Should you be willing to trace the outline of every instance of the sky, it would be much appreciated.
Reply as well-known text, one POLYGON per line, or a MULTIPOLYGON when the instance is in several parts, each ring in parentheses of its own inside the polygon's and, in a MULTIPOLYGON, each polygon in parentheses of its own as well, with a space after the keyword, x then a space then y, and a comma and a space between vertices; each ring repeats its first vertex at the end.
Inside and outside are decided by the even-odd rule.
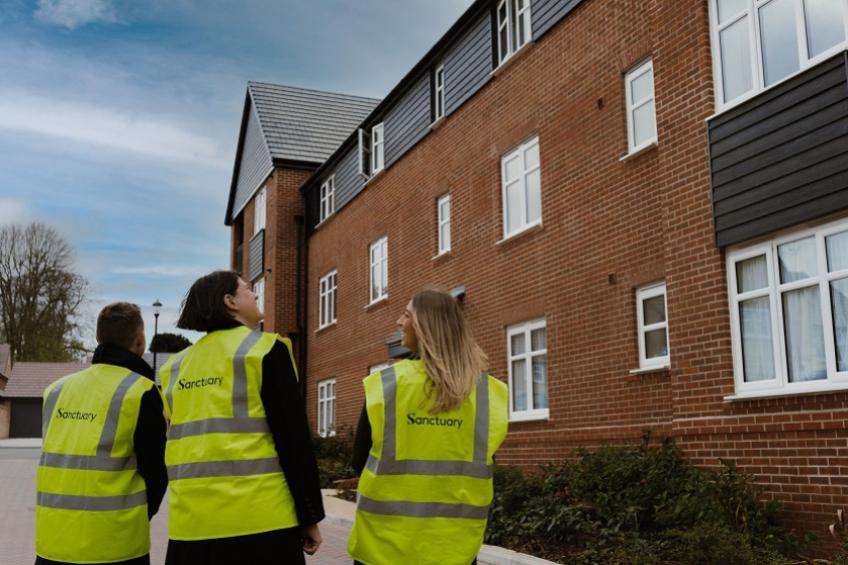
POLYGON ((41 221, 54 227, 75 248, 75 267, 91 284, 81 320, 85 344, 93 348, 94 319, 102 305, 121 299, 139 304, 144 312, 149 340, 153 333, 152 303, 158 298, 163 304, 158 330, 183 333, 194 341, 198 335, 175 329, 180 303, 192 280, 212 270, 229 267, 229 232, 224 219, 247 80, 254 80, 380 98, 388 93, 473 1, 470 0, 0 0, 0 224, 41 221))

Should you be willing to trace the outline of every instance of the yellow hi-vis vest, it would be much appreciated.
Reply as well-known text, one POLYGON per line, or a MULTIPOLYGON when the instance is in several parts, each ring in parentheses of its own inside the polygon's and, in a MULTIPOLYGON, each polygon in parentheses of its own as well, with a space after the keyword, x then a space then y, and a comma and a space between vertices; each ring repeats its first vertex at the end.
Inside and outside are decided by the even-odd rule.
POLYGON ((148 554, 150 545, 146 486, 136 467, 133 436, 137 425, 142 395, 154 386, 153 381, 124 368, 106 364, 95 364, 89 368, 56 381, 45 390, 43 409, 43 449, 37 472, 36 535, 36 553, 44 559, 74 563, 103 563, 129 560, 148 554))
POLYGON ((211 332, 183 351, 169 358, 159 372, 171 418, 166 449, 166 462, 170 483, 170 515, 169 538, 177 540, 194 540, 224 538, 265 532, 297 526, 298 522, 292 497, 281 468, 260 395, 262 384, 262 360, 278 340, 284 343, 291 354, 291 343, 281 336, 241 327, 211 332))
POLYGON ((492 477, 494 454, 505 438, 507 427, 507 387, 492 376, 482 376, 460 408, 439 414, 430 414, 425 388, 427 378, 422 361, 401 361, 391 367, 370 375, 364 380, 367 413, 372 430, 372 448, 359 482, 356 515, 347 550, 355 560, 370 565, 468 565, 475 557, 482 543, 493 492, 492 477))

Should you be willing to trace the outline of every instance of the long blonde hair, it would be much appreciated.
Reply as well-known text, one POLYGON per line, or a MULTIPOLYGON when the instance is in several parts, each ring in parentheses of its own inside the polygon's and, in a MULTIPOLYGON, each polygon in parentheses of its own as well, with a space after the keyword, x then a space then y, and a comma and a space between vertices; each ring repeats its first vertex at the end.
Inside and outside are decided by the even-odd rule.
POLYGON ((447 292, 433 289, 424 289, 414 295, 412 301, 412 321, 418 344, 418 355, 423 362, 429 379, 427 393, 429 399, 435 394, 430 413, 440 413, 459 408, 470 394, 473 385, 487 365, 488 359, 473 337, 462 310, 454 297, 447 292))

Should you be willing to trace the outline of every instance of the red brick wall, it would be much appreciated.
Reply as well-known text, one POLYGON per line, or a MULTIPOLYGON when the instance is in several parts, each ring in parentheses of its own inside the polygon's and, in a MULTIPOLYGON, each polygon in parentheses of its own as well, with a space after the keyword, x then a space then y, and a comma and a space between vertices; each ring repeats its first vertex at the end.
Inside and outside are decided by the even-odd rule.
POLYGON ((369 366, 387 360, 386 341, 411 294, 425 284, 466 287, 466 311, 495 375, 506 380, 506 326, 544 315, 547 325, 550 420, 512 424, 498 461, 529 465, 568 455, 573 447, 633 441, 647 428, 659 435, 672 435, 695 464, 716 467, 719 457, 731 457, 786 504, 792 520, 822 537, 835 509, 848 504, 848 433, 843 425, 848 408, 845 393, 768 400, 724 401, 734 390, 724 255, 714 244, 705 119, 715 113, 707 5, 703 0, 589 0, 494 78, 487 86, 316 231, 309 243, 308 298, 309 382, 307 405, 314 430, 317 381, 337 378, 337 425, 354 427, 363 402, 361 382, 369 366), (543 227, 503 243, 500 156, 535 133, 540 139, 543 227), (666 280, 672 369, 634 376, 628 372, 638 366, 634 294, 637 287, 659 279, 666 280), (619 160, 627 151, 623 74, 649 56, 654 64, 659 147, 631 159, 619 160), (368 245, 385 234, 389 242, 389 300, 368 307, 368 245), (338 324, 316 333, 318 279, 334 267, 338 272, 338 324), (436 261, 436 198, 448 190, 452 196, 452 252, 436 261))
POLYGON ((309 175, 309 171, 285 168, 276 168, 269 182, 267 225, 265 246, 266 280, 265 326, 268 331, 273 331, 285 336, 298 331, 298 321, 296 316, 297 298, 297 251, 298 233, 302 228, 295 218, 304 214, 304 203, 299 188, 309 175))

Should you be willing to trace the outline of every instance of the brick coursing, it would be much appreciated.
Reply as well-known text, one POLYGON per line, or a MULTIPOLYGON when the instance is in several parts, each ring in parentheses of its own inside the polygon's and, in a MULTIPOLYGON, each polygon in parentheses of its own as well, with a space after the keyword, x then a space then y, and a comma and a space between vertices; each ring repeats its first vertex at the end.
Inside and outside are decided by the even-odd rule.
MULTIPOLYGON (((673 438, 695 465, 716 468, 720 458, 731 458, 785 504, 791 522, 822 537, 836 509, 848 505, 848 396, 844 393, 726 402, 734 387, 724 255, 714 244, 706 122, 715 111, 707 2, 701 0, 594 0, 584 3, 493 80, 311 235, 308 246, 307 340, 309 354, 307 408, 315 430, 318 381, 336 378, 336 427, 355 427, 363 402, 362 379, 372 365, 388 360, 386 342, 412 293, 423 286, 466 287, 465 310, 496 377, 507 380, 506 327, 542 316, 547 324, 549 421, 513 423, 497 462, 530 466, 570 455, 574 447, 638 441, 644 430, 673 438), (500 157, 533 135, 539 135, 543 226, 503 242, 500 157), (666 281, 671 359, 670 369, 632 376, 638 365, 635 290, 660 279, 666 281), (649 57, 654 65, 658 147, 621 161, 628 149, 623 74, 649 57), (388 235, 389 299, 369 306, 369 244, 388 235), (331 269, 337 269, 337 324, 318 332, 318 280, 331 269), (452 251, 437 259, 437 197, 451 191, 452 251)), ((291 290, 278 278, 274 283, 275 325, 290 318, 284 304, 295 304, 291 290)), ((281 195, 305 178, 277 170, 274 179, 281 195)), ((294 248, 274 249, 275 272, 284 273, 294 248)), ((292 240, 286 229, 268 243, 286 247, 292 240)), ((244 212, 245 225, 253 226, 250 205, 244 212)), ((290 214, 295 203, 278 204, 290 214)))

